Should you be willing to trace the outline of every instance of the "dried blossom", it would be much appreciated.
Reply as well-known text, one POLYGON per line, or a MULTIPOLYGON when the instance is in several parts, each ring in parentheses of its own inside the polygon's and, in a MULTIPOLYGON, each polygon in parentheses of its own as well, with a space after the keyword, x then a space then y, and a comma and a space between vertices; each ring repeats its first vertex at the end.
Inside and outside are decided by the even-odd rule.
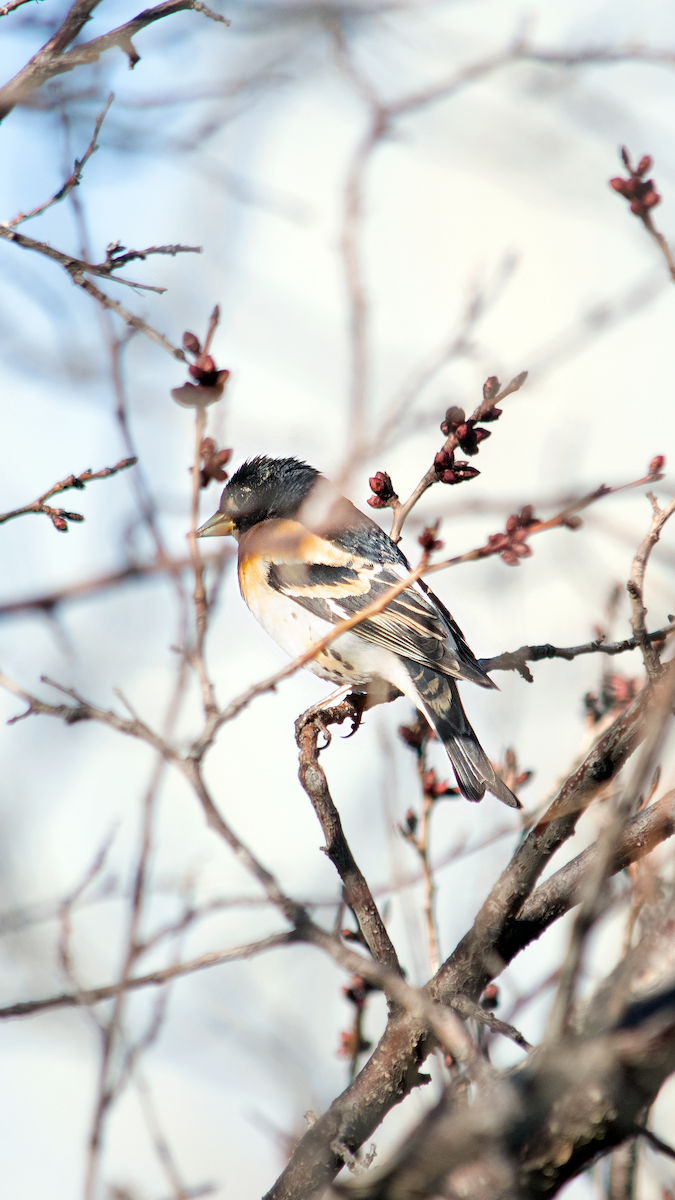
POLYGON ((436 535, 438 531, 438 522, 433 526, 426 526, 418 538, 418 543, 426 553, 441 550, 444 544, 442 540, 437 539, 436 535))
POLYGON ((422 714, 419 714, 412 724, 399 727, 398 732, 400 737, 408 747, 414 750, 419 754, 423 749, 427 741, 435 738, 435 734, 422 714))
POLYGON ((403 832, 412 836, 415 834, 418 824, 418 818, 413 809, 409 808, 406 812, 405 817, 405 827, 403 832))
POLYGON ((337 1056, 352 1059, 359 1053, 367 1051, 371 1048, 372 1043, 359 1036, 356 1030, 342 1031, 340 1034, 340 1043, 337 1050, 337 1056))
POLYGON ((351 979, 349 986, 342 989, 343 994, 347 1000, 360 1010, 362 1009, 369 993, 377 989, 369 982, 358 975, 354 975, 351 979))
POLYGON ((223 482, 228 478, 228 473, 223 469, 225 464, 231 459, 232 449, 217 450, 214 439, 207 437, 201 440, 200 451, 202 466, 200 470, 200 488, 206 488, 212 480, 223 482))
POLYGON ((171 394, 175 401, 185 407, 205 407, 219 400, 222 395, 230 372, 225 369, 218 369, 212 356, 208 351, 211 339, 219 321, 220 311, 216 304, 211 317, 204 348, 194 333, 186 331, 183 336, 183 347, 186 352, 195 356, 195 362, 189 366, 188 373, 198 382, 194 384, 186 382, 181 387, 172 389, 171 394))
POLYGON ((459 788, 451 786, 448 781, 439 781, 434 770, 431 769, 424 773, 422 780, 423 791, 425 796, 434 801, 444 796, 459 795, 459 788))

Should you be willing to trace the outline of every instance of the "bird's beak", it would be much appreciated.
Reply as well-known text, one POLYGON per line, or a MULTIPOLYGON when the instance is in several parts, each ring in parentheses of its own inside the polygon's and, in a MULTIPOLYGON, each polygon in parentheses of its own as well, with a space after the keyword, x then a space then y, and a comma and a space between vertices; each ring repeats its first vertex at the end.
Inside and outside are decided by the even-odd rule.
POLYGON ((234 523, 232 518, 218 510, 214 515, 201 526, 196 532, 196 537, 211 537, 232 535, 234 528, 234 523))

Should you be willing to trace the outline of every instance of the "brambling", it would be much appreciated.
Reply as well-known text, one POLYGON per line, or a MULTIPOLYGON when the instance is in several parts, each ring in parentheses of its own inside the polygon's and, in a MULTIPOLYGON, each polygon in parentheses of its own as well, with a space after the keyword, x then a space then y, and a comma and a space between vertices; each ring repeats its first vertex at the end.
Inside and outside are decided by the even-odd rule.
MULTIPOLYGON (((241 593, 248 607, 269 635, 292 657, 300 656, 340 621, 357 613, 410 573, 411 568, 399 548, 377 524, 340 495, 318 471, 295 458, 273 459, 261 455, 242 465, 224 488, 219 509, 197 532, 198 537, 233 535, 239 543, 238 570, 241 593)), ((466 717, 455 681, 467 680, 487 688, 496 687, 478 664, 451 614, 422 580, 407 587, 380 612, 336 639, 307 666, 320 677, 368 695, 370 704, 404 694, 422 711, 443 744, 454 769, 460 791, 468 800, 479 801, 487 790, 511 807, 520 808, 520 802, 495 772, 466 717)))

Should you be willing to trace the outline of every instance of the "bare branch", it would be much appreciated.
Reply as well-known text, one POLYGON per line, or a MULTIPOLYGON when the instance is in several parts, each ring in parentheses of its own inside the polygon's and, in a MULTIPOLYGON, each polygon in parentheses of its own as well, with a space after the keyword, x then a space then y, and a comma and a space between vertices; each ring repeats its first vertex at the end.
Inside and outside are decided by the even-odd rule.
MULTIPOLYGON (((570 661, 579 656, 598 653, 613 656, 639 648, 640 643, 634 637, 618 642, 606 642, 601 638, 576 646, 564 648, 548 644, 524 646, 513 652, 505 652, 495 657, 478 660, 481 667, 488 673, 495 670, 516 670, 527 682, 533 682, 533 676, 525 664, 556 658, 570 661)), ((675 630, 675 624, 670 624, 664 628, 644 635, 651 644, 662 644, 675 630)))
POLYGON ((321 711, 320 715, 311 719, 299 718, 296 726, 300 757, 299 778, 310 799, 320 823, 326 840, 324 851, 333 863, 343 882, 345 903, 353 910, 364 938, 374 958, 394 971, 401 971, 397 955, 366 880, 355 861, 343 830, 340 816, 331 797, 324 771, 319 762, 318 738, 320 732, 325 732, 329 724, 340 724, 346 719, 358 720, 359 712, 352 704, 346 703, 338 707, 321 711))
MULTIPOLYGON (((562 787, 548 811, 526 838, 488 897, 472 928, 426 988, 427 994, 449 1005, 459 995, 475 1002, 491 978, 509 961, 506 954, 509 932, 541 871, 554 852, 572 833, 579 816, 601 786, 614 776, 644 736, 653 698, 648 686, 625 712, 621 714, 562 787)), ((286 1168, 265 1200, 305 1200, 330 1183, 342 1164, 328 1153, 333 1141, 340 1134, 353 1152, 369 1138, 386 1113, 420 1082, 417 1068, 429 1049, 408 1013, 392 1016, 378 1046, 353 1083, 304 1136, 295 1149, 286 1168)), ((542 926, 529 926, 531 938, 539 936, 542 926)), ((518 941, 516 953, 528 942, 518 941)))
POLYGON ((79 66, 96 62, 104 51, 113 47, 119 47, 128 55, 131 68, 141 59, 132 43, 133 36, 154 22, 182 11, 197 11, 216 21, 228 25, 230 21, 211 10, 198 0, 168 0, 139 14, 136 18, 108 33, 66 50, 85 26, 101 0, 75 0, 60 28, 15 77, 0 89, 0 122, 18 104, 24 103, 32 92, 53 77, 70 71, 79 66))
POLYGON ((631 602, 631 623, 635 640, 642 652, 645 668, 650 679, 657 678, 661 670, 660 659, 652 638, 646 632, 645 620, 647 611, 644 604, 643 595, 645 571, 653 548, 659 539, 664 525, 675 511, 675 498, 662 510, 653 495, 649 494, 653 510, 653 518, 648 532, 634 557, 628 582, 626 586, 631 602))

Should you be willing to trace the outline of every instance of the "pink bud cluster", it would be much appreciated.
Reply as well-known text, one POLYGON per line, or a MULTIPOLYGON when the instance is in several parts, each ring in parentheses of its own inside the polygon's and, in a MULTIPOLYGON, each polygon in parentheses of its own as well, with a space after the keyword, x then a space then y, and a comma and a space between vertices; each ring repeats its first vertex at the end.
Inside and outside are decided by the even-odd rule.
POLYGON ((630 174, 628 180, 621 177, 614 177, 609 182, 613 189, 629 201, 631 212, 640 217, 645 217, 651 209, 659 203, 661 198, 656 189, 653 179, 644 179, 652 164, 652 158, 648 155, 643 156, 638 164, 637 168, 633 169, 627 149, 623 146, 621 153, 623 162, 630 174))

